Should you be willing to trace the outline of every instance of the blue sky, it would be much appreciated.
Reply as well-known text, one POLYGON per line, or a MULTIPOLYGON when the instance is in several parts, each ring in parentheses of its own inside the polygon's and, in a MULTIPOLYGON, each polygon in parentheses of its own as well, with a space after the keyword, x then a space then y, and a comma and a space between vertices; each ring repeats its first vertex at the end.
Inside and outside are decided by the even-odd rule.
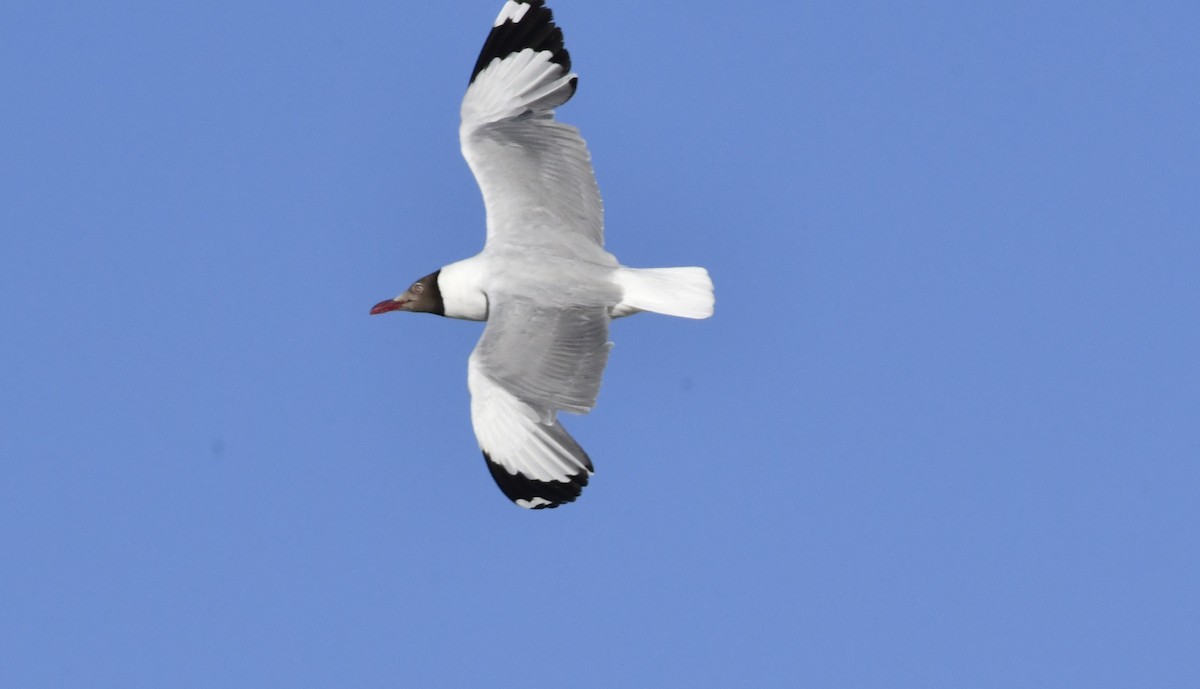
POLYGON ((562 686, 1171 687, 1200 685, 1200 324, 1200 54, 1193 3, 892 3, 552 2, 581 78, 577 97, 558 113, 588 138, 606 204, 609 248, 630 266, 707 265, 717 283, 717 315, 704 322, 644 316, 620 321, 598 409, 566 421, 599 470, 578 504, 533 514, 513 507, 492 484, 471 434, 464 367, 481 326, 424 316, 367 317, 369 306, 483 244, 483 205, 456 143, 458 101, 500 0, 417 3, 351 2, 7 3, 0 13, 0 541, 0 686, 15 687, 511 686, 532 681, 562 686))

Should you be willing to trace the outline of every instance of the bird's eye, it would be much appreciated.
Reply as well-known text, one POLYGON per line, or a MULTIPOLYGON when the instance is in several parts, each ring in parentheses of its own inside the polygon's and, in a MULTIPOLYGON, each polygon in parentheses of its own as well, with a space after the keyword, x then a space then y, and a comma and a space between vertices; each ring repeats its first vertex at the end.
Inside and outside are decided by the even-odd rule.
POLYGON ((425 286, 421 283, 416 283, 412 286, 411 291, 418 294, 422 292, 425 286))

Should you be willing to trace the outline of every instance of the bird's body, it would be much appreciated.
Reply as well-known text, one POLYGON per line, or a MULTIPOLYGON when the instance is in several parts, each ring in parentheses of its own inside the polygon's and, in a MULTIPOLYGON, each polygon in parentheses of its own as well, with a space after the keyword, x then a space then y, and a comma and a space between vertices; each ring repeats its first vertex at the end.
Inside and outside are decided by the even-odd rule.
POLYGON ((611 319, 645 310, 692 318, 707 318, 713 311, 712 283, 703 267, 640 269, 623 267, 603 246, 603 210, 586 146, 575 128, 554 120, 553 109, 571 99, 577 83, 560 31, 542 0, 507 0, 497 18, 477 62, 462 106, 460 136, 463 153, 481 188, 487 212, 487 242, 480 254, 446 266, 414 283, 405 293, 375 305, 372 314, 396 310, 417 311, 489 323, 467 366, 473 426, 493 477, 509 499, 526 508, 554 507, 577 498, 593 470, 590 459, 557 420, 557 412, 588 413, 596 401, 609 349, 608 332, 611 319))
POLYGON ((488 294, 542 294, 565 303, 577 303, 581 300, 611 302, 610 307, 618 307, 620 300, 619 291, 613 281, 614 272, 619 268, 614 258, 611 265, 602 265, 565 256, 544 256, 512 250, 485 250, 479 254, 441 268, 439 279, 445 305, 443 315, 452 318, 481 321, 487 320, 488 294))

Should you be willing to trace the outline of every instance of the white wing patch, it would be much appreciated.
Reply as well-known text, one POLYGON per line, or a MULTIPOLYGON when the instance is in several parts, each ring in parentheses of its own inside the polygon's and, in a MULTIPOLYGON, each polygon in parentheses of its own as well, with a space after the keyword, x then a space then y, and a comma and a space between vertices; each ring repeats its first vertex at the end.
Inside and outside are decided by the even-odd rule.
POLYGON ((529 112, 548 111, 568 100, 573 95, 575 74, 565 73, 561 65, 553 61, 553 53, 526 48, 501 58, 496 58, 486 67, 469 87, 462 103, 460 112, 462 123, 460 133, 464 135, 487 123, 520 116, 529 112))
POLYGON ((529 4, 512 0, 508 0, 502 9, 495 21, 492 27, 498 27, 506 21, 511 21, 514 23, 520 22, 530 8, 529 4))
POLYGON ((540 497, 536 497, 528 500, 524 499, 518 499, 514 501, 520 507, 528 509, 536 509, 542 507, 551 506, 553 503, 549 500, 540 497))
POLYGON ((473 356, 468 365, 468 385, 472 396, 471 409, 473 426, 480 446, 492 462, 496 463, 512 474, 519 474, 534 481, 567 483, 581 473, 592 474, 591 463, 579 447, 552 417, 550 423, 543 423, 539 412, 490 379, 473 356))

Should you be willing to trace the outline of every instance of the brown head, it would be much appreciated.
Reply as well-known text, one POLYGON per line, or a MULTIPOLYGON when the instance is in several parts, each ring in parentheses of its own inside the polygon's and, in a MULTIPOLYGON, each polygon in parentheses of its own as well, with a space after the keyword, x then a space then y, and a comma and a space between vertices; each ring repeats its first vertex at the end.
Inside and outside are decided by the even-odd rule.
POLYGON ((416 281, 403 293, 393 299, 386 300, 377 304, 371 309, 370 314, 374 315, 398 310, 402 311, 423 312, 444 315, 444 305, 438 281, 439 270, 416 281))

